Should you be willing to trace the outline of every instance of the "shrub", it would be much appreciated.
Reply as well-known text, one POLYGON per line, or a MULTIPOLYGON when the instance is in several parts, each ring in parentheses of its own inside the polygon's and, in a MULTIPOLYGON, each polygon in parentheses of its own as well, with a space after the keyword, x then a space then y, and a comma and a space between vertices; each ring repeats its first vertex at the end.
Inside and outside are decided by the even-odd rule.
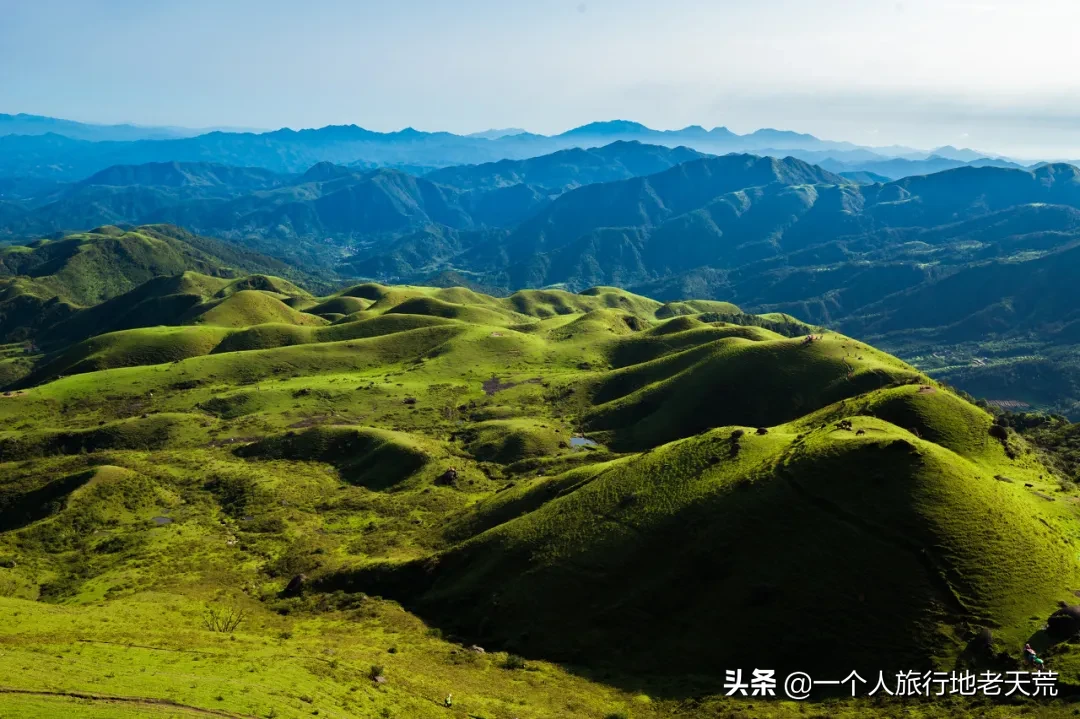
POLYGON ((385 667, 383 665, 373 664, 369 670, 369 676, 373 681, 378 679, 380 677, 384 676, 385 667))
POLYGON ((70 596, 76 593, 81 583, 79 578, 73 574, 65 574, 52 581, 41 584, 39 590, 39 598, 43 601, 57 600, 66 596, 70 596))
POLYGON ((16 597, 22 586, 13 578, 0 575, 0 597, 16 597))
MULTIPOLYGON (((137 544, 137 542, 134 537, 118 535, 106 539, 96 545, 93 549, 96 553, 118 553, 131 548, 137 544)), ((2 566, 2 560, 0 560, 0 566, 2 566)))
POLYGON ((239 517, 247 513, 247 509, 256 503, 257 487, 255 480, 247 476, 226 476, 216 476, 206 483, 205 488, 214 494, 224 511, 231 516, 239 517))
POLYGON ((261 517, 250 521, 246 526, 246 530, 254 533, 273 534, 280 534, 286 531, 288 526, 284 519, 279 516, 271 516, 267 517, 261 517))
POLYGON ((515 654, 508 654, 502 665, 504 669, 513 670, 521 670, 526 668, 526 662, 524 658, 515 654))
POLYGON ((319 566, 319 562, 314 556, 313 548, 308 542, 300 541, 290 544, 282 554, 275 560, 267 565, 266 570, 269 575, 275 577, 294 577, 298 575, 310 573, 319 566))

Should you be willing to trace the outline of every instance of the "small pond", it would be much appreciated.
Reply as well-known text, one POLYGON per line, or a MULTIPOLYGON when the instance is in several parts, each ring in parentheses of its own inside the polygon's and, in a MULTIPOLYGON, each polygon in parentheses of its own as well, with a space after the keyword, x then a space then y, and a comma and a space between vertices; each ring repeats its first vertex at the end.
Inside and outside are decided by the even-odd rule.
POLYGON ((570 446, 575 448, 582 447, 594 447, 598 446, 597 442, 588 438, 580 436, 572 436, 570 439, 570 446))

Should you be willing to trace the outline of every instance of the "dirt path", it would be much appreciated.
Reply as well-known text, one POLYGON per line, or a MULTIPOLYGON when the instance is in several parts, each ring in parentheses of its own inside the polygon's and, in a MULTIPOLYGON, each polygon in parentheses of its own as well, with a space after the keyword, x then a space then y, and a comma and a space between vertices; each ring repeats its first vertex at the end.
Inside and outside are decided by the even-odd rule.
POLYGON ((136 648, 157 651, 188 653, 209 656, 220 656, 225 657, 230 656, 226 653, 222 652, 210 652, 186 649, 178 649, 126 643, 122 642, 115 642, 103 640, 85 639, 75 640, 81 643, 96 644, 102 644, 112 646, 119 646, 125 648, 136 648))
POLYGON ((165 708, 183 711, 200 716, 223 717, 229 719, 257 719, 251 715, 238 714, 221 710, 206 709, 188 705, 166 699, 121 696, 72 691, 51 691, 18 689, 6 687, 0 687, 0 695, 6 694, 39 697, 55 697, 79 699, 104 703, 138 705, 157 708, 165 708))

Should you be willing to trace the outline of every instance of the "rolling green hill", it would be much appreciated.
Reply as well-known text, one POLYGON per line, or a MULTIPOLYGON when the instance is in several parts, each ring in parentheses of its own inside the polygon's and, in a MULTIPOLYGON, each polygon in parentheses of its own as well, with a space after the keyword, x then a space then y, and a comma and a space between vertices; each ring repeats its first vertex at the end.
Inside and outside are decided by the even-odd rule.
MULTIPOLYGON (((291 277, 308 279, 304 275, 280 261, 172 227, 160 225, 126 230, 109 226, 55 240, 42 240, 26 245, 16 245, 0 248, 0 341, 9 342, 40 337, 47 340, 50 331, 62 325, 69 328, 59 334, 66 339, 87 337, 101 331, 100 325, 80 325, 88 314, 107 317, 105 321, 115 323, 119 315, 138 311, 143 294, 157 286, 144 284, 158 276, 171 276, 190 271, 218 278, 232 278, 248 272, 280 273, 291 277), (116 299, 133 291, 134 295, 116 299)), ((154 289, 154 301, 161 303, 164 293, 154 289)))
MULTIPOLYGON (((683 716, 876 716, 908 707, 819 698, 808 704, 722 696, 725 670, 761 666, 825 676, 848 671, 1013 666, 1024 641, 1031 641, 1070 687, 1080 671, 1073 645, 1043 632, 1048 617, 1080 587, 1075 487, 1012 429, 906 363, 849 337, 807 325, 780 313, 750 316, 728 302, 693 300, 666 303, 604 285, 584 291, 524 290, 499 298, 464 288, 359 284, 321 298, 269 276, 221 277, 188 272, 153 279, 71 316, 86 338, 51 328, 53 346, 0 395, 0 688, 0 708, 30 717, 77 711, 115 717, 214 712, 228 716, 613 718, 656 719, 683 716)), ((1021 705, 929 704, 925 717, 1011 716, 1021 705)))

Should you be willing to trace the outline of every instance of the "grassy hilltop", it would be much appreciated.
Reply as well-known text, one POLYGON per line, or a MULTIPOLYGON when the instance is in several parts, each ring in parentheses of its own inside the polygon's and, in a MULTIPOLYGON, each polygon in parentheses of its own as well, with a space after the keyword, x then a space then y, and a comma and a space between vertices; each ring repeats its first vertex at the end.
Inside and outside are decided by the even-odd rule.
MULTIPOLYGON (((34 345, 5 344, 0 363, 18 361, 0 400, 0 716, 514 717, 837 716, 915 716, 901 706, 839 702, 809 705, 718 697, 725 668, 803 669, 821 675, 1007 663, 1031 639, 1070 685, 1080 681, 1075 644, 1052 642, 1042 629, 1049 615, 1080 590, 1078 500, 1016 433, 910 366, 861 342, 809 327, 786 315, 748 315, 724 301, 659 302, 606 286, 578 292, 527 290, 500 299, 464 289, 363 284, 320 297, 271 274, 213 276, 187 267, 94 297, 40 300, 70 305, 63 315, 17 325, 34 345)), ((942 703, 919 705, 918 716, 1054 716, 1072 709, 942 703)))

